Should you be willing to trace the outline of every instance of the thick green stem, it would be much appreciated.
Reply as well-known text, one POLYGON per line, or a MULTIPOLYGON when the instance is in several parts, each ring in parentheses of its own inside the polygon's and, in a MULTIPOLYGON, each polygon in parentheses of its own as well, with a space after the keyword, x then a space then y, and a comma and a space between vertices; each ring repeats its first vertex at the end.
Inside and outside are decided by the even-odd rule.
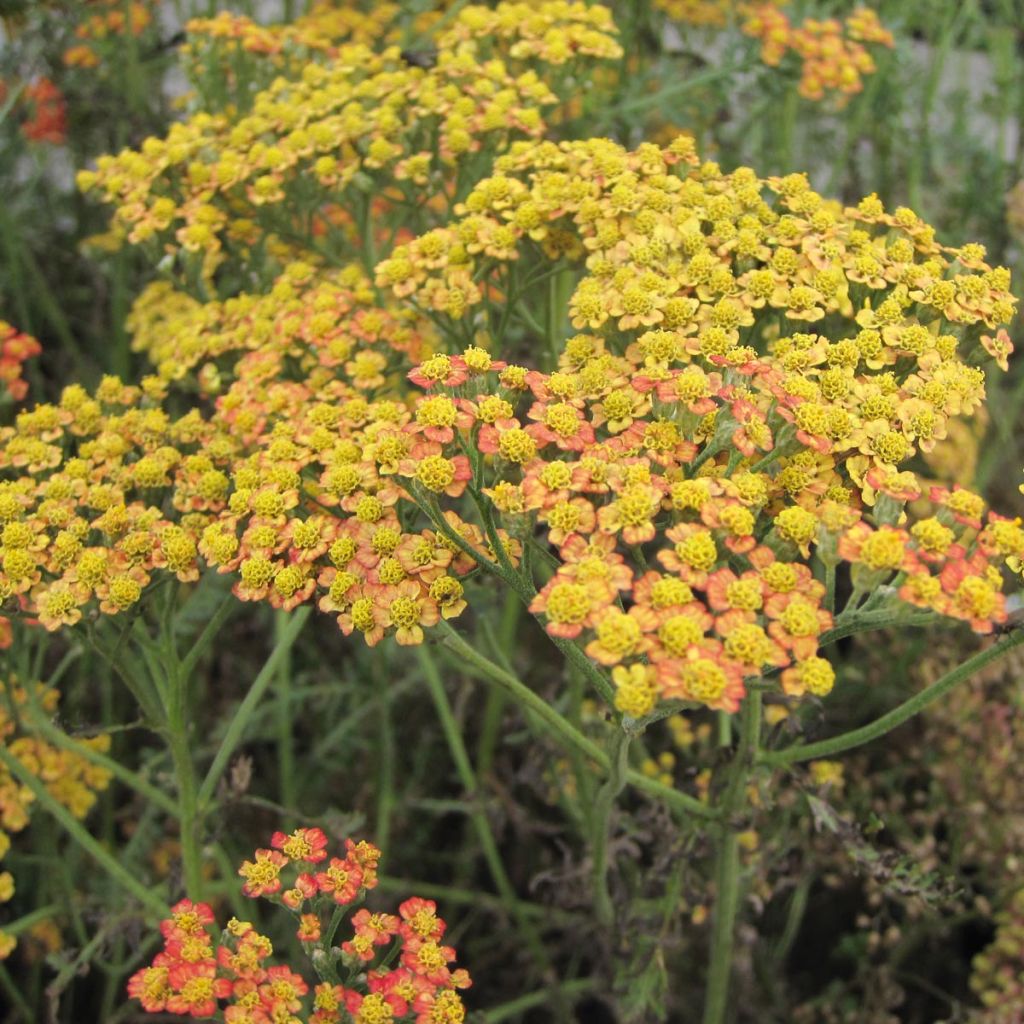
MULTIPOLYGON (((552 982, 551 998, 556 1002, 562 1001, 557 990, 556 977, 552 971, 540 936, 533 922, 520 911, 514 887, 505 869, 501 854, 487 815, 479 803, 478 781, 439 671, 428 648, 421 646, 418 650, 419 660, 433 700, 449 750, 466 797, 471 801, 470 817, 489 872, 504 906, 516 922, 525 943, 541 976, 552 982)), ((568 1005, 563 1005, 561 1010, 568 1011, 568 1005)))
POLYGON ((306 605, 295 610, 286 626, 281 632, 270 655, 235 713, 198 793, 198 805, 204 809, 208 806, 218 783, 232 755, 242 739, 244 732, 262 697, 274 679, 281 659, 285 657, 297 639, 312 610, 312 606, 306 605))
MULTIPOLYGON (((576 749, 596 763, 606 776, 611 772, 610 758, 603 749, 576 729, 545 701, 519 680, 470 646, 446 621, 442 620, 436 628, 444 634, 444 643, 457 654, 466 668, 501 686, 513 697, 523 710, 532 713, 545 730, 568 747, 576 749)), ((628 784, 660 799, 677 810, 703 818, 713 818, 717 816, 715 811, 697 799, 665 786, 635 770, 630 770, 625 774, 628 784)))
POLYGON ((762 711, 762 698, 759 690, 751 690, 744 700, 740 714, 740 742, 727 771, 725 790, 720 807, 721 817, 717 831, 716 878, 716 899, 713 913, 710 958, 705 993, 703 1024, 722 1024, 727 1018, 735 929, 740 897, 740 850, 736 818, 743 810, 746 800, 746 788, 759 746, 762 711))
POLYGON ((613 735, 610 751, 610 771, 607 779, 597 795, 594 818, 593 851, 593 880, 595 909, 598 922, 605 928, 613 928, 615 921, 615 914, 608 883, 608 851, 612 814, 616 799, 626 785, 629 759, 629 747, 632 735, 620 726, 613 735))
MULTIPOLYGON (((277 693, 277 736, 278 766, 280 782, 279 791, 281 804, 292 812, 296 811, 295 762, 294 735, 291 718, 291 707, 292 671, 290 650, 281 657, 278 668, 277 693)), ((288 625, 288 613, 278 610, 274 616, 274 635, 275 645, 279 643, 288 625)))
POLYGON ((201 901, 203 884, 200 827, 197 794, 197 780, 187 718, 187 682, 171 672, 167 719, 168 742, 173 763, 178 792, 178 816, 185 892, 193 899, 201 901))
POLYGON ((68 750, 111 773, 117 779, 134 790, 145 799, 169 815, 176 816, 178 812, 177 804, 161 790, 154 786, 137 773, 126 767, 118 761, 83 743, 70 736, 47 720, 43 711, 37 704, 30 708, 29 716, 31 730, 39 733, 56 746, 68 750))
POLYGON ((891 711, 867 725, 835 737, 812 744, 798 744, 783 750, 767 752, 760 756, 761 762, 773 766, 781 766, 813 759, 830 757, 867 743, 891 731, 904 723, 984 667, 1024 642, 1024 630, 1018 629, 977 654, 891 711))

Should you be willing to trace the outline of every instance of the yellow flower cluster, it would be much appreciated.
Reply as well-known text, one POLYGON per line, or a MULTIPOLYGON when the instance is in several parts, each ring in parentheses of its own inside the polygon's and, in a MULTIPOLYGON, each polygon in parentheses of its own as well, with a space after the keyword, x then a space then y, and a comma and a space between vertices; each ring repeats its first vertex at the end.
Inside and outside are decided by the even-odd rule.
POLYGON ((205 394, 212 395, 233 379, 235 363, 248 352, 259 352, 260 372, 265 379, 282 370, 280 364, 290 349, 301 348, 306 368, 343 366, 357 388, 376 388, 392 354, 374 343, 385 339, 387 348, 417 361, 427 338, 437 334, 428 321, 411 309, 394 304, 389 308, 379 307, 372 284, 358 265, 327 271, 300 260, 287 264, 265 293, 243 293, 225 300, 202 303, 164 281, 151 283, 137 298, 127 319, 134 351, 144 353, 156 372, 157 380, 142 381, 149 394, 156 394, 167 383, 194 379, 205 394), (278 363, 268 363, 276 354, 278 363))
MULTIPOLYGON (((902 600, 966 621, 983 632, 1005 616, 1000 566, 1024 552, 1021 522, 984 514, 983 500, 965 490, 931 490, 932 513, 909 527, 903 508, 923 490, 907 463, 942 440, 949 419, 972 412, 984 399, 984 373, 967 361, 985 350, 1002 364, 1012 347, 1000 327, 1015 312, 1006 269, 988 267, 981 246, 943 247, 912 210, 886 211, 874 195, 846 210, 812 192, 803 174, 761 180, 747 167, 725 175, 714 163, 699 164, 687 138, 662 149, 647 144, 630 153, 607 140, 514 145, 457 209, 458 219, 399 248, 378 267, 378 280, 435 315, 455 338, 487 294, 519 295, 518 264, 585 265, 568 307, 576 334, 564 344, 555 373, 525 376, 519 396, 471 398, 478 424, 466 442, 494 460, 483 489, 512 535, 528 541, 539 524, 558 553, 554 574, 531 604, 555 636, 583 639, 592 658, 611 668, 622 711, 647 713, 658 697, 677 697, 732 710, 743 693, 743 677, 782 667, 786 692, 824 695, 832 687, 832 667, 817 654, 819 636, 831 625, 831 597, 805 564, 813 546, 824 563, 849 562, 858 596, 892 580, 902 600)), ((459 384, 422 370, 411 379, 435 393, 465 394, 459 384)), ((495 367, 488 376, 497 384, 509 375, 495 367)))
POLYGON ((437 62, 428 67, 413 66, 393 46, 379 53, 357 43, 343 45, 324 62, 304 62, 296 78, 280 76, 253 98, 251 109, 240 118, 230 107, 221 113, 198 112, 187 122, 173 126, 165 139, 148 138, 140 148, 99 159, 96 170, 79 173, 80 188, 97 191, 116 207, 116 217, 134 244, 157 238, 165 250, 194 254, 210 272, 227 249, 248 257, 269 232, 300 244, 323 237, 310 247, 335 255, 347 252, 351 210, 369 206, 372 195, 419 210, 425 185, 445 208, 444 186, 475 152, 502 150, 512 138, 543 133, 542 109, 558 102, 542 73, 545 64, 561 64, 573 56, 617 54, 606 9, 552 0, 523 17, 521 5, 502 3, 494 10, 465 6, 438 40, 437 62), (493 28, 494 38, 486 44, 477 33, 481 24, 493 28))
POLYGON ((221 11, 212 17, 191 19, 186 25, 188 39, 181 52, 187 62, 211 55, 230 62, 233 46, 245 52, 273 58, 302 55, 306 51, 332 53, 341 43, 350 42, 371 46, 386 38, 401 13, 401 5, 387 2, 373 5, 339 4, 332 0, 317 0, 308 11, 288 23, 264 25, 245 15, 229 11, 221 11))
POLYGON ((439 48, 475 54, 482 45, 486 48, 484 56, 497 56, 505 52, 512 61, 533 61, 559 67, 580 56, 608 60, 618 59, 623 53, 615 38, 617 31, 609 9, 601 4, 590 5, 579 0, 547 0, 543 3, 503 2, 494 7, 476 6, 465 8, 438 40, 439 48))
MULTIPOLYGON (((156 374, 136 389, 109 377, 92 396, 76 385, 65 389, 60 402, 20 414, 14 427, 0 431, 0 466, 8 476, 0 488, 0 594, 49 630, 77 623, 87 605, 115 615, 140 601, 155 572, 171 573, 184 583, 197 580, 202 564, 237 575, 236 596, 288 608, 316 597, 322 610, 334 613, 345 633, 358 630, 371 645, 391 631, 401 644, 420 642, 423 628, 466 607, 460 577, 474 567, 473 559, 447 536, 412 525, 420 513, 402 483, 411 477, 438 497, 459 495, 468 479, 466 459, 441 457, 437 438, 450 438, 463 413, 436 406, 414 418, 395 385, 423 346, 414 314, 396 315, 374 307, 358 271, 316 276, 308 265, 295 264, 272 287, 269 301, 238 299, 192 310, 195 343, 183 357, 186 367, 199 364, 198 381, 219 394, 214 415, 205 420, 197 410, 175 420, 153 402, 168 383, 156 374)), ((152 319, 142 333, 158 358, 182 328, 179 318, 152 319)), ((442 525, 470 551, 488 549, 480 531, 449 510, 442 525)), ((160 368, 171 379, 179 374, 173 359, 160 360, 160 368)))
MULTIPOLYGON (((71 740, 66 747, 54 746, 34 734, 30 723, 33 712, 51 718, 59 701, 59 692, 40 684, 25 688, 10 678, 5 684, 3 698, 0 702, 0 742, 6 751, 41 781, 52 796, 78 818, 84 818, 96 801, 96 795, 107 788, 112 775, 105 769, 97 766, 74 750, 75 746, 106 753, 110 746, 110 735, 71 740)), ((29 825, 35 796, 0 765, 0 861, 11 847, 10 835, 21 831, 29 825)), ((0 874, 0 903, 10 900, 16 888, 11 873, 3 870, 0 874)), ((16 944, 16 938, 0 929, 0 961, 10 955, 16 944)))
POLYGON ((293 21, 268 25, 233 11, 222 11, 211 17, 191 19, 186 25, 186 40, 180 51, 182 66, 195 90, 185 101, 190 105, 200 101, 203 110, 249 111, 256 91, 268 87, 276 77, 297 78, 310 61, 325 63, 338 57, 340 48, 348 43, 378 49, 384 44, 398 44, 405 24, 418 36, 429 32, 431 24, 444 14, 439 8, 412 16, 396 3, 360 4, 318 0, 293 21))
MULTIPOLYGON (((882 595, 990 630, 1005 618, 1004 571, 1024 558, 1024 530, 963 488, 927 490, 909 467, 985 400, 984 355, 1004 368, 1012 347, 1004 329, 1016 310, 1007 269, 988 266, 982 246, 946 247, 911 209, 886 210, 875 195, 848 209, 815 193, 803 174, 767 178, 699 161, 690 137, 628 150, 607 140, 537 141, 541 121, 519 118, 519 101, 550 102, 554 94, 520 60, 561 67, 568 56, 614 56, 613 27, 604 8, 556 2, 462 9, 440 36, 437 67, 414 68, 393 52, 350 46, 261 92, 247 116, 198 114, 166 137, 105 161, 85 183, 104 188, 135 241, 157 236, 170 251, 234 249, 257 292, 204 300, 155 284, 138 301, 129 326, 157 370, 136 389, 107 379, 94 397, 75 387, 0 433, 0 589, 13 606, 52 629, 75 623, 92 603, 111 615, 137 603, 158 570, 192 581, 204 565, 235 576, 237 597, 289 608, 314 599, 348 633, 411 644, 466 606, 463 578, 479 568, 511 585, 558 640, 577 642, 609 673, 620 711, 640 717, 666 697, 734 711, 750 678, 779 672, 785 694, 826 696, 835 678, 820 641, 833 623, 836 567, 848 564, 854 592, 849 608, 882 595), (213 413, 172 419, 158 404, 171 385, 183 382, 214 400, 213 413), (393 297, 384 307, 360 269, 323 269, 351 250, 393 297), (531 368, 541 336, 548 372, 531 368)), ((870 36, 872 19, 859 13, 847 30, 870 36)))
POLYGON ((200 562, 239 574, 236 594, 287 608, 311 598, 373 644, 392 629, 400 643, 418 643, 424 627, 465 607, 460 576, 476 564, 509 566, 542 528, 558 558, 531 606, 556 637, 581 638, 593 658, 611 670, 621 710, 639 716, 663 696, 734 708, 750 675, 781 668, 787 693, 824 695, 832 687, 832 668, 816 651, 831 618, 830 597, 805 563, 813 549, 827 563, 849 562, 859 594, 892 580, 904 600, 988 629, 1005 614, 998 564, 1024 554, 1020 523, 985 515, 982 501, 965 490, 931 494, 936 513, 904 526, 902 508, 921 488, 904 464, 942 439, 948 419, 974 410, 984 398, 984 376, 960 356, 984 347, 1003 361, 1011 346, 995 329, 1014 312, 1007 272, 986 266, 980 246, 946 249, 909 209, 887 213, 874 196, 846 211, 820 198, 800 174, 763 181, 745 167, 730 174, 698 161, 688 138, 664 148, 646 145, 631 153, 605 140, 514 145, 456 208, 458 219, 398 247, 378 266, 378 280, 420 318, 378 310, 358 270, 325 276, 305 262, 290 265, 267 296, 208 303, 151 294, 136 312, 137 341, 157 361, 159 385, 189 369, 217 400, 216 414, 172 422, 158 409, 124 411, 138 393, 108 381, 97 402, 70 388, 60 405, 27 412, 4 440, 7 465, 28 471, 9 485, 1 581, 50 627, 75 621, 93 598, 110 613, 135 603, 156 568, 194 579, 200 562), (511 281, 520 261, 584 271, 568 304, 574 327, 552 374, 504 364, 477 346, 425 358, 408 376, 427 392, 410 408, 395 373, 416 360, 426 316, 457 346, 483 297, 524 291, 511 281), (468 485, 488 535, 438 500, 461 498, 468 485), (509 533, 487 525, 493 513, 509 533))

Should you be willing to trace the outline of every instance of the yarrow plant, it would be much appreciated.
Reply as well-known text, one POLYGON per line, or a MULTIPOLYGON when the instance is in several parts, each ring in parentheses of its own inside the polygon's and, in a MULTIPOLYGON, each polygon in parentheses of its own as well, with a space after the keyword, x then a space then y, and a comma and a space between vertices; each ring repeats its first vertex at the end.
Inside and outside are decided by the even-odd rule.
MULTIPOLYGON (((562 752, 541 774, 546 786, 573 772, 572 821, 586 840, 587 904, 610 949, 630 948, 626 885, 665 884, 663 935, 686 906, 696 927, 710 917, 704 1024, 728 1020, 736 927, 773 788, 795 763, 811 761, 807 788, 828 796, 845 785, 839 754, 886 733, 1024 639, 1008 625, 1024 564, 1024 526, 965 485, 933 480, 926 460, 985 405, 988 375, 1008 371, 1015 304, 1009 273, 978 244, 947 245, 915 210, 870 195, 849 206, 818 193, 805 173, 767 174, 702 159, 689 133, 649 142, 573 137, 597 78, 628 66, 608 8, 555 0, 541 4, 461 5, 395 26, 390 5, 365 18, 326 3, 277 28, 228 13, 189 22, 186 55, 192 85, 182 121, 79 172, 80 189, 113 206, 112 248, 150 259, 156 274, 135 298, 125 324, 146 373, 67 386, 0 426, 0 600, 17 642, 68 636, 125 682, 147 728, 167 744, 174 795, 125 768, 117 777, 176 827, 183 869, 157 892, 123 876, 100 844, 75 836, 151 912, 187 892, 161 927, 165 947, 129 984, 146 1012, 245 1022, 462 1022, 466 972, 455 969, 433 902, 409 899, 395 915, 356 907, 376 884, 377 847, 350 842, 334 857, 318 827, 277 834, 240 867, 244 893, 285 907, 318 982, 272 961, 271 940, 237 918, 217 937, 206 861, 224 855, 212 818, 247 787, 235 755, 268 687, 280 687, 282 776, 295 784, 290 649, 314 608, 362 642, 378 690, 400 655, 421 667, 462 785, 475 802, 478 781, 440 671, 448 665, 496 685, 480 744, 481 775, 492 767, 506 698, 562 752), (939 624, 999 635, 994 643, 868 725, 816 741, 799 737, 845 693, 834 642, 871 629, 939 624), (256 617, 273 609, 275 648, 220 730, 197 713, 194 676, 239 601, 256 617), (633 839, 616 844, 620 795, 629 788, 658 803, 696 837, 648 872, 625 869, 633 839), (530 654, 565 661, 543 694, 518 676, 512 649, 521 635, 547 644, 530 654), (676 773, 676 754, 643 746, 663 718, 668 739, 693 769, 676 773), (695 897, 689 872, 712 859, 695 897), (495 627, 495 590, 506 598, 495 627)), ((741 7, 768 65, 796 55, 803 97, 855 93, 874 66, 866 46, 893 44, 873 10, 795 27, 774 4, 741 7)), ((543 937, 501 864, 489 811, 465 805, 492 880, 547 980, 543 937)), ((12 399, 32 340, 3 325, 12 399)), ((636 1020, 655 1002, 646 982, 636 989, 636 1020)), ((693 21, 714 22, 707 5, 684 5, 693 21)), ((635 835, 662 831, 654 816, 635 835)))
MULTIPOLYGON (((932 490, 933 513, 907 524, 903 510, 923 489, 903 464, 944 436, 947 419, 979 405, 985 376, 956 355, 961 339, 1003 362, 1011 347, 1005 334, 988 335, 1014 311, 1006 272, 987 268, 979 250, 945 251, 909 209, 886 215, 875 196, 844 213, 824 202, 800 175, 760 182, 745 168, 728 176, 706 163, 687 179, 666 172, 681 159, 697 164, 686 138, 664 151, 646 147, 632 154, 603 142, 514 150, 467 198, 460 221, 427 237, 444 250, 497 221, 509 224, 518 243, 505 254, 480 249, 435 268, 418 259, 419 239, 378 268, 378 282, 389 282, 401 262, 424 309, 455 280, 488 281, 508 295, 522 246, 542 248, 549 232, 570 236, 588 267, 568 304, 572 326, 593 332, 571 336, 551 374, 523 374, 524 417, 503 390, 511 370, 492 371, 502 412, 465 441, 496 461, 481 490, 512 534, 530 540, 537 522, 558 554, 554 573, 531 603, 555 636, 588 639, 587 654, 617 669, 620 709, 638 718, 651 711, 659 694, 736 710, 745 676, 780 667, 786 692, 825 695, 833 684, 831 666, 817 655, 818 638, 833 625, 835 567, 845 561, 852 569, 851 611, 881 584, 895 579, 894 598, 967 621, 985 633, 1006 616, 999 567, 1024 545, 1019 522, 986 513, 978 495, 932 490), (826 570, 824 583, 801 560, 813 547, 826 570), (765 186, 781 198, 778 211, 762 198, 765 186)), ((466 386, 459 356, 425 364, 411 379, 456 402, 466 386)))
POLYGON ((227 1024, 330 1024, 344 1020, 362 1024, 407 1020, 422 1024, 461 1024, 466 1013, 458 991, 472 984, 466 970, 449 968, 456 951, 442 943, 447 924, 437 916, 435 902, 415 897, 403 901, 395 915, 356 907, 377 884, 378 849, 369 843, 346 840, 344 857, 329 856, 327 837, 320 828, 299 828, 290 834, 274 833, 269 849, 260 849, 239 868, 246 897, 265 899, 291 912, 297 925, 296 937, 320 981, 312 986, 286 964, 270 964, 274 944, 250 923, 232 917, 218 937, 211 933, 216 918, 210 905, 182 899, 159 926, 165 948, 129 980, 128 991, 147 1013, 222 1020, 227 1024))

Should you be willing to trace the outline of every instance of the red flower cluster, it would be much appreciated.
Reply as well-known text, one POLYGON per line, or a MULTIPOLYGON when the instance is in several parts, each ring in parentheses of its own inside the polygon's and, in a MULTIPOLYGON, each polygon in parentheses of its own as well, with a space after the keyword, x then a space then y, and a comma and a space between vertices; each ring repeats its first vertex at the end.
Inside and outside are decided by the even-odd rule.
POLYGON ((210 906, 185 899, 172 908, 172 917, 161 923, 165 949, 129 980, 128 991, 148 1012, 205 1018, 222 1012, 226 1024, 331 1024, 344 1019, 369 1024, 407 1019, 422 1024, 461 1024, 466 1014, 458 991, 471 985, 466 970, 450 968, 456 951, 440 943, 446 928, 433 902, 414 897, 400 904, 397 915, 359 909, 351 918, 353 935, 338 946, 333 946, 336 908, 351 906, 377 884, 378 849, 368 842, 345 841, 345 857, 328 856, 327 837, 320 828, 301 828, 289 834, 274 833, 270 849, 261 849, 239 869, 247 897, 267 897, 290 910, 298 922, 297 934, 322 980, 311 989, 305 979, 287 966, 267 963, 273 951, 270 940, 247 922, 232 919, 217 940, 210 934, 215 918, 210 906), (289 866, 295 871, 286 889, 281 875, 289 866))
POLYGON ((26 86, 22 97, 29 103, 29 115, 21 127, 22 134, 31 141, 60 145, 66 140, 67 123, 66 118, 66 103, 62 94, 55 84, 48 78, 42 77, 26 86))

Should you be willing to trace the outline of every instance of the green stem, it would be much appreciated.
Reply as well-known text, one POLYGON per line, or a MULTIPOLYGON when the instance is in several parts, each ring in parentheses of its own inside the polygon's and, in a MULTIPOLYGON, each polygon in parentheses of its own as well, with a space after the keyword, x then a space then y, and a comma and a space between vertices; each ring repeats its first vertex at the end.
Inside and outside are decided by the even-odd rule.
POLYGON ((721 805, 721 817, 718 829, 718 848, 716 858, 716 899, 713 914, 710 959, 705 991, 704 1024, 722 1024, 727 1019, 735 929, 740 897, 740 868, 739 841, 735 818, 745 807, 748 778, 758 751, 762 713, 760 690, 751 690, 745 698, 740 713, 740 739, 738 748, 728 768, 725 789, 721 805))
POLYGON ((836 573, 836 565, 830 561, 825 564, 825 583, 826 587, 825 604, 825 608, 830 613, 834 613, 835 607, 836 573))
MULTIPOLYGON (((295 763, 294 737, 291 716, 292 678, 290 649, 280 659, 277 676, 277 742, 280 803, 291 810, 296 810, 295 763)), ((287 626, 289 617, 288 613, 279 610, 274 613, 274 637, 275 645, 279 644, 287 626)))
MULTIPOLYGON (((499 578, 518 594, 523 603, 528 606, 536 594, 532 581, 528 582, 512 569, 493 562, 478 552, 453 530, 444 518, 435 499, 431 497, 425 501, 417 499, 417 503, 441 532, 478 563, 481 567, 499 578)), ((544 631, 546 635, 571 663, 580 670, 600 694, 608 706, 612 708, 616 721, 621 717, 614 709, 614 688, 605 676, 574 641, 552 636, 544 631)), ((502 547, 494 539, 491 543, 496 546, 496 555, 507 558, 502 547)), ((493 523, 481 512, 486 526, 493 530, 493 523)))
MULTIPOLYGON (((481 1019, 484 1024, 495 1024, 516 1018, 525 1011, 544 1005, 551 997, 548 989, 521 996, 484 1013, 481 1019)), ((597 979, 575 979, 559 986, 560 993, 565 997, 579 996, 597 988, 597 979)))
MULTIPOLYGON (((201 841, 202 824, 197 801, 197 779, 190 727, 189 676, 183 672, 175 634, 175 614, 177 607, 178 587, 173 585, 166 590, 160 617, 159 646, 154 646, 145 635, 140 635, 138 641, 152 678, 162 698, 166 720, 166 739, 171 755, 177 791, 177 812, 182 861, 183 884, 187 895, 201 901, 203 884, 201 841)), ((136 621, 142 634, 141 621, 136 621)))
POLYGON ((616 799, 625 787, 629 760, 629 747, 632 735, 621 727, 617 727, 611 741, 610 758, 611 770, 606 781, 597 795, 594 818, 593 851, 593 882, 596 917, 600 925, 607 930, 613 928, 615 921, 615 912, 608 884, 608 850, 612 813, 616 799))
POLYGON ((222 600, 215 613, 209 620, 181 662, 180 672, 184 678, 188 678, 195 668, 198 662, 216 638, 227 619, 238 605, 237 599, 229 592, 222 600))
MULTIPOLYGON (((493 687, 488 693, 477 750, 477 759, 478 773, 485 778, 491 770, 498 741, 502 719, 506 703, 506 697, 502 690, 493 687)), ((514 642, 522 606, 515 592, 509 591, 506 595, 498 633, 493 645, 494 650, 500 659, 504 653, 514 650, 514 642)))
POLYGON ((58 904, 54 903, 37 909, 9 923, 3 925, 2 930, 6 934, 15 936, 28 930, 38 923, 57 915, 63 908, 58 904))
POLYGON ((893 627, 924 627, 936 622, 938 617, 934 612, 921 610, 902 614, 890 609, 863 611, 851 607, 836 618, 834 627, 822 634, 819 643, 820 648, 826 646, 846 637, 869 631, 893 627))
POLYGON ((361 249, 364 265, 369 275, 373 277, 378 260, 377 256, 375 240, 373 235, 372 196, 367 192, 363 198, 363 205, 360 213, 359 224, 361 249))
POLYGON ((193 899, 202 900, 202 859, 200 839, 201 817, 198 808, 197 781, 187 715, 187 682, 171 672, 167 712, 167 734, 178 792, 178 814, 185 892, 193 899))
POLYGON ((810 892, 814 879, 813 874, 807 874, 802 877, 793 893, 787 914, 786 922, 781 936, 772 951, 772 958, 781 976, 798 933, 805 914, 810 892))
POLYGON ((177 816, 178 808, 175 802, 163 792, 148 782, 137 773, 126 767, 116 760, 73 738, 46 720, 41 709, 36 705, 30 709, 31 730, 40 733, 54 745, 70 751, 109 772, 120 781, 134 790, 145 799, 171 816, 177 816))
POLYGON ((233 717, 212 763, 199 789, 198 796, 199 807, 206 810, 222 775, 241 740, 245 730, 262 697, 274 679, 280 659, 286 655, 297 639, 312 610, 309 604, 295 610, 268 658, 233 717))
POLYGON ((650 713, 640 718, 632 718, 624 717, 623 721, 624 725, 630 732, 638 735, 645 731, 649 726, 686 710, 693 710, 702 706, 693 701, 672 699, 663 702, 650 713))
POLYGON ((497 842, 486 814, 478 802, 478 782, 437 666, 428 648, 422 645, 416 651, 459 779, 471 806, 470 815, 488 870, 505 907, 515 920, 541 977, 548 976, 553 985, 550 995, 554 1000, 558 1000, 556 980, 540 937, 532 921, 519 910, 514 887, 505 869, 497 842))
MULTIPOLYGON (((575 641, 553 636, 546 634, 553 643, 563 654, 568 661, 577 668, 598 692, 610 709, 615 709, 614 688, 603 673, 597 667, 575 641)), ((620 715, 618 711, 614 711, 613 717, 619 719, 620 715)))
POLYGON ((0 761, 13 777, 32 792, 38 804, 58 822, 69 836, 91 857, 95 860, 118 885, 133 896, 150 911, 162 918, 168 916, 168 906, 161 898, 145 886, 95 839, 69 810, 52 796, 40 779, 12 755, 5 746, 0 745, 0 761))
POLYGON ((763 753, 760 758, 762 763, 772 766, 782 766, 812 759, 829 757, 865 744, 886 734, 913 717, 984 667, 1024 642, 1024 630, 1018 629, 977 654, 889 712, 869 724, 836 737, 810 744, 798 744, 783 750, 763 753))
POLYGON ((377 745, 378 774, 377 787, 377 805, 375 843, 386 857, 389 849, 392 813, 395 805, 394 784, 395 752, 395 742, 394 731, 391 719, 391 706, 387 689, 383 687, 376 687, 376 702, 379 721, 379 741, 377 745))
POLYGON ((787 88, 781 108, 781 121, 779 133, 779 152, 778 173, 783 174, 787 173, 792 169, 795 134, 797 125, 799 104, 799 97, 797 86, 794 82, 787 88))
POLYGON ((148 723, 156 728, 163 722, 163 709, 159 695, 148 673, 131 652, 125 649, 125 640, 129 634, 126 626, 112 649, 106 649, 100 642, 95 632, 90 628, 86 634, 89 644, 104 660, 115 674, 120 678, 135 700, 148 723))
MULTIPOLYGON (((517 702, 521 708, 534 714, 546 731, 563 742, 565 746, 576 749, 596 763, 606 775, 611 773, 610 759, 604 750, 576 729, 540 697, 512 675, 472 648, 446 621, 442 620, 436 628, 444 634, 444 642, 461 660, 464 665, 475 670, 478 674, 504 688, 517 702)), ((626 772, 627 784, 658 798, 681 812, 705 818, 716 818, 716 812, 699 800, 657 782, 634 770, 626 772)))

